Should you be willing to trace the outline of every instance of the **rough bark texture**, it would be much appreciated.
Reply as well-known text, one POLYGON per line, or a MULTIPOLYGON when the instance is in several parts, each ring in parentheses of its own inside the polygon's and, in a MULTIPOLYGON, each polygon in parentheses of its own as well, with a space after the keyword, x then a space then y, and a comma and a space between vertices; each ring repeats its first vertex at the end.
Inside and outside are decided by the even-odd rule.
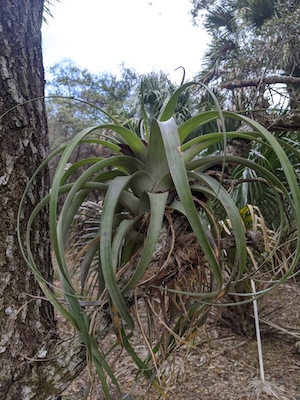
MULTIPOLYGON (((72 374, 76 374, 84 364, 84 354, 76 348, 63 360, 32 362, 31 358, 36 358, 39 351, 44 350, 47 358, 54 350, 61 355, 66 345, 58 340, 53 310, 49 302, 33 298, 29 295, 40 296, 42 292, 22 257, 19 247, 16 232, 17 213, 22 194, 28 181, 37 167, 47 154, 48 146, 47 127, 43 97, 44 91, 44 77, 41 47, 41 29, 43 6, 43 0, 2 0, 0 18, 0 199, 1 216, 0 221, 0 357, 0 400, 33 399, 55 399, 60 391, 60 384, 54 381, 58 376, 63 378, 62 389, 72 380, 72 374), (47 380, 51 388, 49 396, 44 385, 47 380), (70 355, 74 356, 74 363, 70 363, 70 355), (26 100, 37 99, 23 104, 26 100)), ((52 273, 47 221, 47 212, 40 214, 32 231, 32 250, 37 263, 43 275, 48 281, 52 281, 52 273)), ((49 179, 47 170, 35 181, 22 216, 22 241, 25 237, 26 222, 34 206, 49 190, 49 179)))

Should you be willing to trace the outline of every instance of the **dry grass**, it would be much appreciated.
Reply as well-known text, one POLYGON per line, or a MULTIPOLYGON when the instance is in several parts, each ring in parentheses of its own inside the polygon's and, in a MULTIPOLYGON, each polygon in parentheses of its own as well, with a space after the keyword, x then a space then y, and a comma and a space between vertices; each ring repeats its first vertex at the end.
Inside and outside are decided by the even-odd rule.
MULTIPOLYGON (((187 346, 181 346, 160 368, 160 372, 165 372, 167 378, 163 383, 166 388, 168 400, 257 400, 257 395, 253 387, 253 383, 258 377, 259 369, 256 342, 232 331, 229 327, 220 326, 214 319, 209 319, 206 325, 200 329, 198 336, 187 346)), ((280 400, 300 400, 300 385, 299 381, 300 367, 300 356, 296 345, 297 339, 294 335, 300 335, 300 321, 299 317, 300 309, 294 305, 299 303, 300 289, 298 283, 288 283, 272 294, 267 300, 261 318, 271 323, 261 323, 263 351, 265 365, 266 379, 280 389, 280 400), (294 334, 287 334, 284 329, 294 334)), ((114 370, 120 382, 124 399, 147 400, 153 400, 159 398, 158 393, 148 387, 147 382, 141 380, 135 381, 136 367, 129 357, 124 351, 122 354, 111 354, 114 370)), ((62 400, 83 400, 89 374, 85 370, 63 395, 62 400)), ((94 381, 93 389, 89 397, 90 400, 104 400, 100 384, 94 381)), ((143 344, 140 337, 136 335, 133 342, 139 354, 145 354, 147 350, 143 344)), ((259 398, 262 400, 276 398, 262 393, 259 398)), ((109 337, 103 347, 115 338, 109 337)), ((116 400, 116 395, 112 389, 112 398, 116 400)))

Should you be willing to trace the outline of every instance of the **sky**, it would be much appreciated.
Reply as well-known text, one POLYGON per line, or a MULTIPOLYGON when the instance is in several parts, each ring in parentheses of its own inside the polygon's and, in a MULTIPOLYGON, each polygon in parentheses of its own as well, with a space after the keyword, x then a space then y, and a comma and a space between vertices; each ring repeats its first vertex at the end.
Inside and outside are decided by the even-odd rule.
POLYGON ((181 65, 186 69, 186 77, 190 79, 199 71, 208 40, 206 34, 201 28, 201 21, 198 27, 194 27, 189 12, 191 8, 190 0, 65 0, 57 1, 52 9, 53 18, 47 16, 48 24, 44 24, 42 29, 43 41, 44 63, 47 77, 47 69, 65 58, 72 59, 80 68, 85 68, 94 73, 106 71, 118 75, 120 63, 124 62, 125 66, 136 69, 141 75, 154 70, 162 70, 167 73, 174 82, 180 83, 182 75, 182 70, 173 71, 181 65))

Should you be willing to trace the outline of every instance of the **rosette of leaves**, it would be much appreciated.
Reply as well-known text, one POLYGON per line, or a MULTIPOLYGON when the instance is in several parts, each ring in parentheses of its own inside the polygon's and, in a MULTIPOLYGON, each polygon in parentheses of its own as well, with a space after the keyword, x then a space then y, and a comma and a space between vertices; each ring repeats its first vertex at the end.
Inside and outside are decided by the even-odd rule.
MULTIPOLYGON (((249 253, 249 247, 258 249, 261 232, 250 231, 251 223, 237 207, 232 196, 234 188, 243 182, 231 178, 231 171, 237 166, 255 170, 255 177, 271 191, 276 202, 280 218, 277 241, 267 258, 271 258, 281 244, 281 236, 288 219, 296 221, 295 248, 290 257, 289 267, 284 276, 270 275, 257 297, 279 284, 292 274, 299 258, 300 206, 299 181, 286 153, 297 153, 289 144, 277 140, 263 127, 246 117, 229 112, 222 112, 216 102, 216 111, 208 111, 195 115, 178 127, 172 117, 180 94, 194 83, 187 83, 176 91, 163 108, 158 119, 144 123, 143 141, 137 134, 115 121, 86 129, 71 139, 69 143, 52 154, 40 168, 54 156, 60 155, 50 194, 37 205, 28 222, 26 247, 24 255, 46 295, 58 310, 74 325, 87 349, 88 359, 94 361, 106 395, 109 399, 107 376, 118 386, 107 357, 99 349, 98 340, 104 336, 108 326, 112 326, 117 337, 117 343, 128 351, 143 376, 160 390, 159 367, 175 348, 191 340, 205 321, 211 306, 223 303, 219 301, 245 279, 255 279, 266 265, 261 248, 255 262, 255 251, 249 253), (30 228, 35 217, 47 204, 50 210, 50 227, 54 254, 64 299, 55 294, 41 275, 30 251, 30 228), (90 231, 83 230, 84 237, 72 260, 68 256, 70 234, 74 233, 73 223, 92 191, 100 193, 104 205, 98 207, 97 216, 90 231), (237 153, 226 151, 233 140, 249 143, 255 142, 272 152, 279 162, 284 185, 273 171, 248 159, 246 151, 237 153), (81 160, 65 169, 72 154, 81 143, 107 147, 112 152, 108 158, 95 157, 81 160), (137 331, 148 345, 148 356, 141 358, 135 350, 130 337, 137 331), (226 118, 240 121, 251 128, 246 131, 225 131, 226 118), (192 133, 215 121, 221 130, 193 137, 192 133), (70 266, 79 264, 79 282, 72 275, 70 266), (80 168, 84 172, 73 182, 72 176, 80 168), (217 145, 223 149, 220 153, 209 152, 217 145), (63 205, 58 212, 58 199, 64 195, 63 205)), ((252 293, 243 293, 240 303, 253 301, 252 293)), ((23 196, 28 195, 34 176, 23 196)))

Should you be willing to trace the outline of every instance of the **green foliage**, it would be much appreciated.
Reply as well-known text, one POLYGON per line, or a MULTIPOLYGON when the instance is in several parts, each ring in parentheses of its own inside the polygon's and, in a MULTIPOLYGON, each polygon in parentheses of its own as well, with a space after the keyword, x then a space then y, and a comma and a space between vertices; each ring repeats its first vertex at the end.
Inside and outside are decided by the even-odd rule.
MULTIPOLYGON (((277 229, 280 223, 279 214, 280 214, 274 197, 272 188, 266 186, 264 182, 259 179, 255 171, 251 168, 239 164, 233 172, 233 177, 238 180, 242 179, 243 183, 237 187, 233 194, 236 204, 241 208, 248 203, 257 205, 265 217, 268 226, 275 230, 277 229)), ((279 159, 276 156, 271 148, 267 148, 263 143, 255 142, 248 151, 248 159, 274 173, 283 184, 288 187, 287 181, 279 159)), ((284 148, 294 169, 298 176, 300 172, 299 159, 299 152, 300 148, 299 142, 286 137, 286 133, 276 135, 279 142, 284 148)), ((286 211, 290 210, 287 203, 285 206, 286 211)))
POLYGON ((298 60, 299 56, 298 30, 300 14, 299 1, 263 0, 259 1, 253 0, 200 1, 194 0, 192 14, 195 19, 201 10, 206 10, 204 18, 204 26, 210 35, 212 39, 205 57, 204 67, 198 78, 203 82, 218 85, 223 84, 225 88, 229 82, 258 80, 257 84, 234 88, 234 93, 227 92, 227 98, 236 110, 244 110, 265 109, 272 105, 273 110, 269 109, 269 113, 276 112, 274 108, 279 106, 276 102, 281 94, 280 106, 286 110, 288 106, 294 109, 299 109, 299 82, 282 81, 282 85, 275 86, 266 79, 273 76, 282 77, 300 77, 300 73, 298 60))
MULTIPOLYGON (((148 129, 149 121, 158 117, 164 105, 179 87, 172 83, 166 74, 162 72, 152 72, 146 75, 139 75, 131 69, 120 66, 120 79, 110 73, 92 74, 88 70, 79 68, 70 60, 66 60, 54 66, 49 70, 52 79, 47 83, 46 90, 49 97, 47 107, 50 135, 52 147, 73 136, 86 127, 109 121, 108 116, 101 111, 105 109, 111 116, 118 116, 118 121, 124 125, 135 129, 138 134, 140 133, 140 124, 145 124, 144 129, 148 129)), ((175 109, 175 118, 178 123, 182 123, 191 116, 194 110, 195 97, 189 92, 182 93, 175 109)))
POLYGON ((95 125, 102 121, 107 123, 108 119, 101 110, 105 108, 110 114, 118 113, 122 108, 124 103, 129 97, 136 84, 138 78, 135 72, 128 69, 123 66, 121 70, 121 79, 110 73, 103 73, 99 75, 93 74, 85 69, 81 69, 74 64, 71 60, 66 60, 50 68, 49 72, 52 79, 47 83, 46 88, 47 93, 50 98, 47 104, 47 110, 51 142, 53 147, 62 141, 71 137, 86 127, 95 125))
MULTIPOLYGON (((228 109, 239 110, 272 130, 278 139, 285 142, 285 147, 296 172, 299 173, 299 161, 296 153, 299 149, 299 133, 300 125, 298 121, 299 95, 300 81, 289 82, 289 77, 300 77, 299 62, 299 42, 297 38, 300 14, 299 1, 276 1, 272 0, 256 1, 250 0, 202 1, 193 1, 194 8, 193 13, 195 19, 200 10, 205 10, 204 21, 204 26, 213 39, 206 54, 203 71, 198 76, 199 80, 220 91, 220 86, 224 88, 218 97, 228 109), (282 78, 281 84, 272 84, 272 77, 282 78), (239 86, 240 81, 244 84, 239 86), (232 86, 228 87, 229 82, 232 86)), ((266 217, 266 221, 276 229, 280 222, 277 217, 279 213, 274 201, 273 191, 260 182, 253 183, 253 179, 257 179, 255 171, 251 168, 240 165, 232 172, 237 180, 243 179, 244 183, 234 190, 233 195, 237 204, 241 207, 247 203, 258 205, 266 217), (264 212, 269 208, 269 216, 264 212)), ((277 176, 285 183, 280 164, 272 152, 267 150, 263 144, 251 142, 248 146, 248 159, 259 164, 272 171, 276 171, 277 176)))
MULTIPOLYGON (((97 125, 102 122, 109 122, 111 116, 117 116, 118 123, 133 130, 139 135, 145 136, 148 132, 151 120, 158 117, 163 107, 178 87, 172 83, 166 74, 153 72, 145 76, 137 75, 135 71, 121 65, 119 78, 109 73, 93 74, 85 69, 80 69, 70 60, 66 60, 50 68, 49 73, 52 78, 47 84, 46 89, 48 96, 47 107, 50 147, 54 149, 87 127, 97 125)), ((195 110, 195 94, 188 92, 181 93, 176 106, 174 118, 180 124, 190 117, 195 110)), ((69 165, 75 162, 80 158, 85 158, 95 156, 106 156, 110 153, 104 146, 92 147, 82 143, 69 161, 69 165)), ((50 163, 51 172, 55 169, 57 161, 55 157, 50 163)))
MULTIPOLYGON (((173 117, 186 90, 197 84, 187 83, 176 90, 158 109, 154 107, 162 98, 151 86, 152 99, 142 86, 142 110, 148 120, 153 111, 158 118, 152 120, 144 134, 115 121, 84 129, 70 139, 68 144, 49 156, 29 183, 20 205, 19 218, 22 214, 23 204, 30 192, 30 188, 41 168, 55 156, 59 157, 50 194, 37 205, 28 222, 26 247, 22 249, 24 256, 48 298, 78 331, 87 350, 87 357, 94 362, 108 399, 109 392, 105 374, 118 386, 106 355, 100 351, 96 339, 107 324, 108 313, 120 346, 124 347, 137 365, 139 372, 160 391, 159 368, 176 347, 189 341, 205 321, 211 305, 220 305, 226 294, 230 294, 251 276, 258 282, 262 269, 265 274, 258 297, 282 282, 293 273, 300 256, 300 203, 299 180, 287 154, 292 151, 290 144, 278 140, 262 126, 247 117, 229 112, 222 112, 216 102, 216 111, 204 111, 176 124, 173 117), (265 233, 256 223, 250 212, 240 211, 235 201, 234 188, 244 182, 233 179, 231 171, 236 165, 253 172, 253 184, 263 182, 270 192, 280 216, 277 239, 272 250, 255 251, 255 246, 247 241, 247 233, 250 228, 265 233), (38 212, 48 204, 50 208, 50 226, 55 258, 65 302, 61 302, 41 275, 31 252, 31 226, 38 212), (103 206, 97 206, 92 229, 82 231, 82 248, 76 250, 71 263, 69 249, 69 239, 74 231, 74 225, 91 192, 95 190, 102 195, 103 206), (275 269, 268 268, 277 249, 282 245, 283 231, 288 218, 295 221, 294 246, 285 275, 280 278, 277 273, 281 265, 275 265, 275 269), (277 167, 273 170, 249 158, 246 151, 240 154, 228 153, 228 145, 232 140, 253 142, 269 161, 272 157, 277 160, 277 167), (88 141, 90 146, 104 146, 114 153, 109 156, 81 159, 67 169, 67 164, 79 145, 88 141), (143 337, 150 352, 146 358, 140 358, 130 342, 132 335, 137 332, 143 337), (225 131, 226 120, 247 124, 248 131, 225 131), (193 137, 194 132, 204 131, 207 124, 219 126, 218 130, 193 137), (59 212, 57 206, 61 195, 67 195, 59 212), (150 104, 148 111, 145 105, 145 94, 150 104), (78 177, 77 170, 84 170, 78 177), (217 147, 222 151, 211 151, 217 147)), ((245 303, 253 301, 252 294, 248 292, 239 294, 245 303)), ((293 152, 299 164, 299 154, 293 152)))
MULTIPOLYGON (((127 104, 128 104, 128 109, 127 114, 129 117, 131 122, 136 121, 135 124, 137 134, 140 134, 140 124, 143 124, 142 130, 146 131, 148 129, 153 118, 158 118, 165 105, 178 88, 178 86, 171 82, 167 75, 162 72, 159 73, 153 72, 145 76, 141 76, 140 80, 127 104)), ((176 122, 180 124, 189 118, 195 110, 194 102, 196 98, 188 91, 186 92, 181 92, 176 105, 174 116, 176 122)))

